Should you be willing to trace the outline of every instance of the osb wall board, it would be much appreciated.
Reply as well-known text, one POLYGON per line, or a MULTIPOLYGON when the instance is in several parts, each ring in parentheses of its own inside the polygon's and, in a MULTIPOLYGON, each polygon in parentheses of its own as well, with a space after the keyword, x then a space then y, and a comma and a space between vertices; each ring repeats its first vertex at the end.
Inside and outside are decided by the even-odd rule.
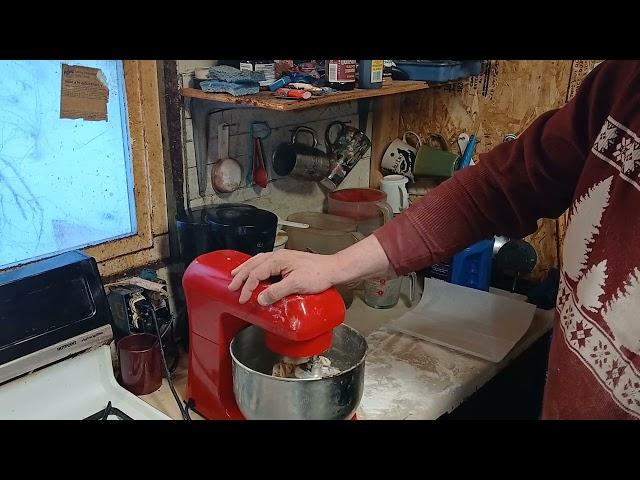
MULTIPOLYGON (((484 62, 482 74, 467 81, 407 95, 403 99, 400 120, 400 132, 411 130, 425 138, 434 133, 439 133, 447 140, 451 149, 457 151, 457 137, 461 133, 475 134, 479 140, 474 161, 478 161, 478 154, 489 150, 502 141, 507 133, 519 134, 539 115, 551 109, 558 108, 565 104, 570 86, 574 90, 589 69, 589 65, 566 60, 552 61, 515 61, 494 60, 484 62)), ((531 276, 533 280, 540 280, 548 269, 558 265, 557 229, 555 220, 540 220, 538 231, 526 239, 536 248, 540 260, 531 276)))
POLYGON ((476 148, 476 155, 487 151, 502 141, 507 133, 519 134, 539 115, 551 109, 560 107, 565 103, 572 61, 499 61, 484 62, 482 74, 467 81, 444 86, 436 89, 406 95, 403 100, 400 122, 401 130, 411 130, 425 137, 435 132, 443 135, 453 150, 459 133, 476 134, 479 142, 476 148))

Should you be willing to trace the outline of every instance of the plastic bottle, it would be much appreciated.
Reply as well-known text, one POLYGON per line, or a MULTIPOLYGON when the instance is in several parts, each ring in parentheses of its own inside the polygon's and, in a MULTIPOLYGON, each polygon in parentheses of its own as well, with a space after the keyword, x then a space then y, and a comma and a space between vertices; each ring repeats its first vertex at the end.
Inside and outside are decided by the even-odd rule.
POLYGON ((383 83, 384 60, 360 60, 358 64, 359 77, 358 82, 359 89, 376 89, 382 87, 383 83))
POLYGON ((292 98, 305 99, 305 100, 311 98, 312 94, 308 91, 292 89, 284 88, 280 88, 275 91, 276 95, 292 98))
POLYGON ((354 89, 356 84, 356 79, 355 75, 356 71, 357 60, 326 60, 326 75, 328 86, 337 90, 345 91, 354 89))
POLYGON ((284 76, 279 79, 270 85, 269 86, 269 90, 273 92, 287 85, 291 82, 291 80, 289 76, 284 76))

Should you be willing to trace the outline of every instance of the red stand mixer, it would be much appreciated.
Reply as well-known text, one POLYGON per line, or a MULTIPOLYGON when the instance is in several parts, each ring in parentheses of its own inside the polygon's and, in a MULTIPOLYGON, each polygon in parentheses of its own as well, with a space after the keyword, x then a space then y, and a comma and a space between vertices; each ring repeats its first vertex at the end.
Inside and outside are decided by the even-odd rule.
POLYGON ((187 396, 194 410, 209 419, 242 419, 250 417, 242 413, 236 397, 251 398, 244 409, 245 414, 257 404, 268 405, 270 401, 277 409, 286 401, 292 402, 289 407, 292 412, 298 408, 301 401, 309 404, 309 395, 320 395, 306 392, 307 398, 300 401, 300 389, 327 386, 327 399, 311 399, 317 402, 316 411, 324 409, 327 403, 334 402, 344 407, 347 401, 353 410, 361 398, 364 375, 364 360, 366 344, 354 330, 342 324, 345 316, 345 306, 339 293, 333 288, 316 295, 293 295, 265 308, 257 303, 257 296, 269 285, 262 281, 246 304, 238 304, 239 291, 232 292, 227 288, 232 279, 231 271, 251 257, 247 254, 229 250, 219 250, 200 256, 188 266, 182 281, 187 302, 189 325, 189 362, 187 396), (315 357, 339 346, 342 350, 341 356, 357 354, 356 360, 339 375, 347 374, 339 382, 324 378, 325 384, 293 383, 271 377, 265 372, 260 373, 244 366, 240 371, 236 370, 237 357, 232 355, 232 343, 234 337, 251 333, 254 337, 261 336, 269 354, 293 359, 315 357), (244 379, 244 394, 239 393, 238 372, 252 374, 250 387, 244 379), (342 328, 349 337, 346 341, 336 335, 342 328), (347 378, 350 391, 345 392, 343 384, 347 378), (271 394, 268 389, 283 388, 271 394), (256 331, 242 332, 249 327, 256 331), (336 390, 337 385, 341 386, 341 391, 336 390))

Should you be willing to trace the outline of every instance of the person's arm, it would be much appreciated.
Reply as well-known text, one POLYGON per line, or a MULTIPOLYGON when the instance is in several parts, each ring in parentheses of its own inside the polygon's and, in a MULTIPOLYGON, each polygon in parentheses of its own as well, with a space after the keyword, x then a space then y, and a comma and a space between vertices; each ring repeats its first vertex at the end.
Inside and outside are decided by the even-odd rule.
POLYGON ((568 208, 590 149, 606 117, 638 70, 636 62, 604 62, 596 67, 585 79, 575 97, 561 109, 550 111, 537 118, 515 141, 499 145, 480 157, 480 164, 462 170, 430 192, 419 202, 385 226, 374 232, 396 272, 402 274, 429 266, 446 259, 474 242, 499 234, 520 238, 535 232, 539 218, 557 218, 568 208))

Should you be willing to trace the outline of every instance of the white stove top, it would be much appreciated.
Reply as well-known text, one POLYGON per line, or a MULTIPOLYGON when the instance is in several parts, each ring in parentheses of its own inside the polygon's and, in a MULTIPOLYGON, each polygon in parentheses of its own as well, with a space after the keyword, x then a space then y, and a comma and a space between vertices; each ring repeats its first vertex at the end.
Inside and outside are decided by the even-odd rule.
POLYGON ((63 419, 70 420, 82 420, 104 411, 110 401, 113 409, 107 419, 120 419, 120 412, 134 420, 170 420, 170 418, 129 392, 118 384, 113 373, 110 346, 103 345, 9 382, 0 387, 0 419, 5 420, 18 419, 41 420, 63 419))

